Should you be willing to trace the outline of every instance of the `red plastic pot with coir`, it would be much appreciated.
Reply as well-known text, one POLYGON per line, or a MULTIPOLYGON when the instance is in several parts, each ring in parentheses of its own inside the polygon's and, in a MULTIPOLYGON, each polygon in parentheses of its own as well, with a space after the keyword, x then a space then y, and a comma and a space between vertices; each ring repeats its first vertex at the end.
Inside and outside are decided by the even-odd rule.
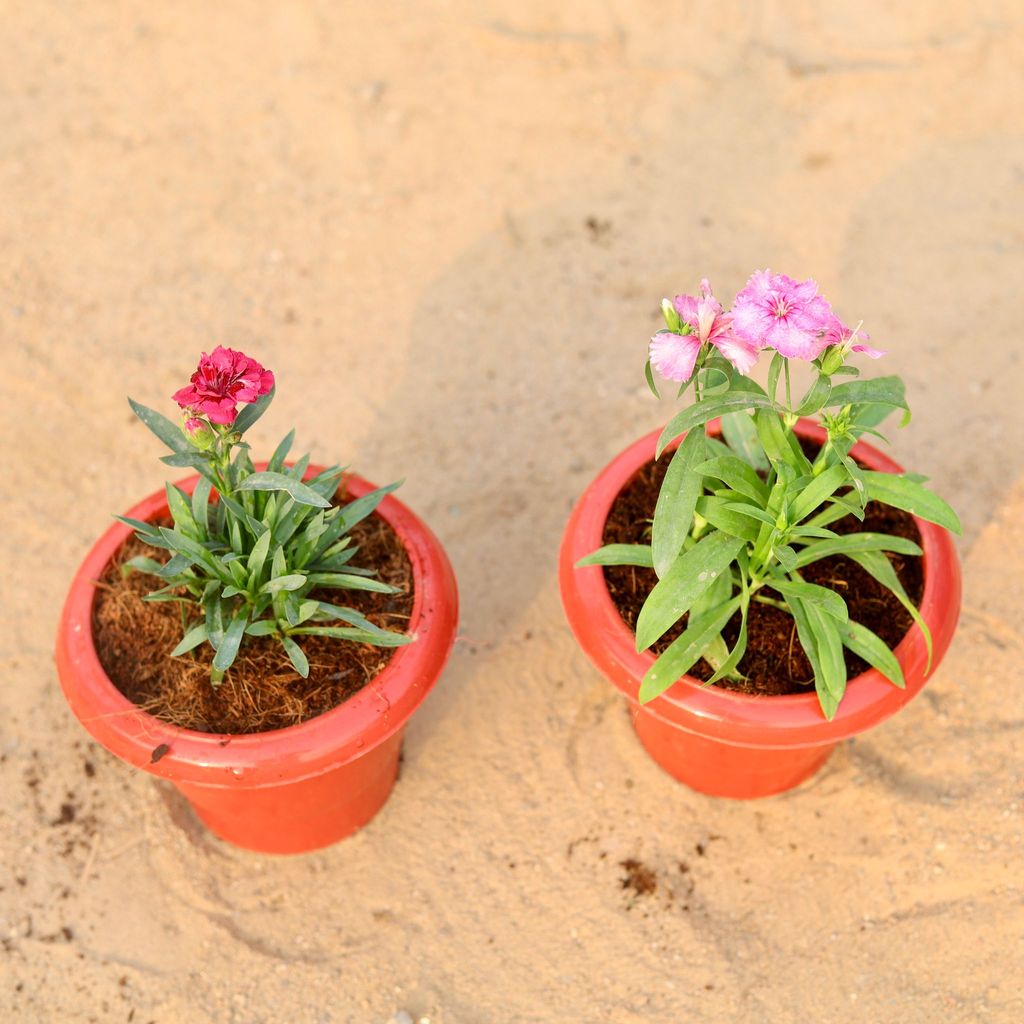
MULTIPOLYGON (((56 647, 56 662, 61 685, 71 709, 95 740, 127 763, 173 783, 189 801, 199 818, 218 836, 240 847, 267 853, 299 853, 332 844, 367 824, 385 802, 397 777, 400 748, 406 724, 438 678, 450 652, 456 632, 458 604, 455 576, 442 546, 426 525, 393 495, 387 495, 376 510, 403 542, 413 569, 414 603, 408 628, 417 642, 396 649, 385 668, 365 687, 333 710, 292 727, 252 734, 212 734, 178 728, 144 712, 116 689, 99 662, 93 640, 95 582, 133 532, 119 522, 109 528, 87 555, 72 582, 60 622, 56 647)), ((168 513, 165 493, 160 490, 131 509, 126 516, 147 521, 168 513)), ((357 476, 346 477, 347 495, 358 499, 376 486, 357 476)), ((199 477, 193 476, 179 484, 190 493, 199 477)), ((309 466, 307 479, 321 471, 321 467, 309 466)))
MULTIPOLYGON (((894 651, 905 673, 906 688, 897 688, 873 668, 851 680, 833 720, 824 719, 815 692, 777 696, 757 696, 729 691, 685 675, 659 697, 642 706, 637 699, 640 683, 654 656, 635 649, 635 635, 612 602, 601 566, 575 568, 577 561, 601 546, 605 524, 616 497, 654 456, 659 431, 654 431, 615 457, 586 490, 570 516, 561 547, 559 569, 560 587, 565 613, 578 642, 593 664, 625 695, 631 706, 634 731, 652 758, 676 779, 705 794, 735 798, 763 797, 791 789, 821 768, 838 742, 874 726, 896 712, 922 689, 928 677, 926 644, 920 630, 912 628, 894 651)), ((949 647, 959 615, 961 588, 960 568, 952 537, 946 529, 917 518, 923 552, 924 590, 920 611, 933 636, 932 673, 949 647)), ((871 445, 859 441, 851 454, 870 470, 901 473, 901 467, 871 445)), ((821 425, 802 419, 796 429, 799 436, 823 443, 826 436, 821 425)), ((718 422, 711 423, 709 432, 718 433, 718 422)))

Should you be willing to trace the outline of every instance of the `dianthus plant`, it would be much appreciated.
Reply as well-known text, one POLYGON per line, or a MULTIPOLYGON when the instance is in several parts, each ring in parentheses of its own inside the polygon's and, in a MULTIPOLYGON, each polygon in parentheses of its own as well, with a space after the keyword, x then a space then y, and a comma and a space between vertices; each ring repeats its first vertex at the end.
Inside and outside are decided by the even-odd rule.
POLYGON ((752 276, 727 313, 716 300, 706 279, 695 296, 682 295, 662 303, 666 329, 652 337, 646 369, 647 382, 657 396, 652 369, 679 385, 680 396, 692 387, 694 402, 671 418, 657 443, 657 458, 674 449, 654 511, 649 545, 607 545, 582 560, 581 565, 635 565, 653 568, 658 579, 641 609, 636 626, 636 650, 648 649, 686 616, 684 631, 657 658, 641 681, 640 701, 655 699, 703 657, 714 670, 709 682, 736 677, 747 646, 747 618, 752 602, 763 602, 788 612, 814 673, 815 688, 825 717, 834 717, 847 685, 844 647, 862 658, 898 687, 905 685, 901 666, 889 647, 872 631, 850 618, 841 594, 803 579, 803 569, 820 559, 843 554, 894 593, 924 635, 930 657, 932 637, 901 583, 887 554, 921 555, 920 547, 907 539, 874 532, 838 533, 828 527, 848 515, 863 520, 867 503, 876 500, 959 533, 957 514, 915 475, 874 472, 862 468, 850 454, 855 441, 867 435, 884 438, 876 428, 896 410, 909 422, 903 382, 895 375, 859 380, 859 369, 847 362, 853 354, 882 357, 834 314, 814 283, 761 270, 752 276), (799 418, 817 414, 827 435, 817 454, 806 455, 793 430, 799 418), (791 362, 808 362, 812 380, 804 393, 794 394, 791 362), (763 351, 772 353, 765 388, 749 376, 763 351), (739 631, 731 650, 721 635, 726 624, 738 614, 739 631), (709 431, 709 422, 720 418, 720 429, 709 431))
POLYGON ((350 564, 358 551, 348 531, 372 512, 397 483, 374 491, 343 506, 331 505, 344 469, 334 466, 304 481, 310 456, 285 464, 295 435, 293 430, 279 443, 264 471, 256 471, 243 435, 264 414, 274 395, 274 375, 241 352, 219 347, 202 357, 190 384, 173 395, 183 412, 180 426, 156 411, 128 399, 135 414, 172 452, 161 460, 172 467, 191 467, 201 475, 191 494, 170 482, 165 487, 173 527, 118 516, 147 545, 170 552, 167 562, 141 555, 125 562, 125 572, 140 571, 157 577, 163 585, 144 599, 180 603, 184 637, 171 654, 181 657, 206 642, 213 650, 211 682, 218 686, 248 637, 276 636, 298 674, 307 676, 310 668, 296 637, 315 635, 381 646, 399 646, 413 641, 409 635, 382 629, 353 608, 317 599, 316 592, 329 589, 392 592, 396 589, 374 578, 373 570, 350 564))

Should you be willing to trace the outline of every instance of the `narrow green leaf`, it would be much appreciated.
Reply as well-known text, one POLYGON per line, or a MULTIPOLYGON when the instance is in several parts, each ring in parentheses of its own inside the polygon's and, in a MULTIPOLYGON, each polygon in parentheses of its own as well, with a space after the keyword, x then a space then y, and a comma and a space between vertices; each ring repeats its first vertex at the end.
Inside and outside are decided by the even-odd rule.
POLYGON ((295 434, 294 428, 281 441, 273 453, 268 463, 268 472, 279 472, 283 469, 285 460, 294 442, 295 434))
POLYGON ((787 433, 779 416, 774 410, 760 409, 755 413, 754 420, 761 446, 770 461, 778 470, 781 465, 788 465, 800 475, 811 473, 811 466, 794 436, 787 433))
POLYGON ((645 379, 650 390, 656 399, 661 399, 654 379, 652 367, 650 359, 648 359, 645 364, 644 373, 645 371, 645 379))
POLYGON ((869 499, 906 511, 920 518, 937 524, 957 534, 962 532, 960 521, 954 510, 940 497, 906 475, 864 471, 863 475, 869 499))
POLYGON ((303 626, 290 630, 291 635, 310 635, 330 637, 382 647, 397 647, 406 645, 415 641, 414 637, 403 633, 387 631, 368 631, 356 628, 340 627, 313 626, 307 627, 303 626))
POLYGON ((233 424, 233 429, 240 434, 244 434, 264 413, 272 401, 276 392, 276 387, 272 387, 268 393, 262 396, 255 402, 244 406, 239 412, 233 424))
POLYGON ((832 387, 830 379, 822 373, 817 378, 802 398, 795 412, 801 416, 811 416, 827 404, 832 387))
POLYGON ((733 503, 721 498, 705 496, 699 499, 696 507, 698 514, 716 528, 731 536, 753 544, 757 540, 760 527, 756 520, 736 509, 743 503, 733 503))
POLYGON ((850 482, 845 466, 837 464, 825 470, 796 494, 790 506, 788 518, 790 523, 796 524, 817 510, 838 488, 850 482))
POLYGON ((693 547, 679 556, 667 574, 655 586, 646 600, 637 620, 637 651, 646 650, 680 619, 693 603, 729 565, 744 545, 744 541, 716 531, 702 539, 693 547))
POLYGON ((792 596, 799 598, 805 606, 814 605, 838 621, 844 623, 849 619, 847 604, 842 596, 828 588, 801 580, 773 578, 767 584, 788 598, 792 596))
POLYGON ((283 635, 280 639, 283 647, 287 654, 293 666, 300 676, 307 679, 309 672, 309 665, 306 657, 298 644, 287 635, 283 635))
POLYGON ((797 554, 796 567, 800 568, 826 557, 854 552, 873 551, 888 551, 909 555, 922 555, 921 548, 915 543, 907 539, 874 532, 860 532, 814 542, 807 545, 797 554))
POLYGON ((195 487, 191 499, 191 509, 193 518, 200 530, 201 538, 206 539, 209 535, 209 501, 213 486, 210 480, 206 478, 200 478, 195 487))
POLYGON ((173 484, 167 481, 165 488, 169 508, 176 527, 186 531, 191 535, 197 533, 196 524, 192 511, 189 497, 179 488, 173 484))
POLYGON ((227 671, 236 658, 243 635, 248 622, 248 616, 243 613, 232 618, 224 634, 213 660, 213 668, 221 674, 227 671))
POLYGON ((121 566, 122 574, 126 576, 132 571, 136 571, 151 575, 157 575, 163 568, 163 563, 147 556, 139 555, 127 560, 121 566))
POLYGON ((378 580, 348 573, 310 573, 307 578, 312 585, 326 588, 349 589, 369 591, 384 593, 396 593, 399 589, 378 580))
POLYGON ((836 385, 824 404, 830 407, 859 404, 878 404, 907 409, 904 384, 896 375, 865 380, 856 380, 836 385))
POLYGON ((275 620, 264 619, 252 623, 246 627, 246 634, 252 636, 264 636, 274 634, 278 632, 278 626, 275 620))
POLYGON ((769 492, 768 487, 757 473, 746 461, 734 456, 713 458, 698 464, 695 468, 696 472, 721 480, 729 487, 750 499, 762 507, 767 503, 769 492))
POLYGON ((260 593, 273 595, 285 591, 295 591, 301 589, 313 577, 308 577, 302 574, 287 574, 269 580, 261 586, 260 593))
POLYGON ((160 413, 128 398, 129 403, 136 416, 146 425, 149 430, 174 452, 190 452, 194 451, 181 429, 160 413))
POLYGON ((283 491, 289 494, 292 499, 300 504, 322 508, 329 508, 331 503, 299 481, 282 473, 260 472, 246 477, 238 486, 237 491, 283 491))
POLYGON ((896 686, 901 689, 905 688, 905 680, 902 668, 894 653, 877 634, 851 619, 840 631, 843 644, 853 652, 871 665, 896 686))
POLYGON ((702 401, 683 410, 672 418, 661 434, 657 444, 656 457, 660 455, 671 441, 696 427, 704 425, 710 420, 735 411, 765 408, 771 405, 771 401, 765 396, 752 391, 734 391, 721 396, 702 401))
POLYGON ((251 583, 257 585, 270 549, 271 533, 267 529, 256 541, 247 559, 247 570, 251 583))
POLYGON ((881 584, 894 593, 897 598, 910 615, 922 633, 927 649, 926 675, 930 671, 933 654, 932 635, 917 607, 909 597, 888 557, 882 552, 852 552, 846 554, 881 584))
POLYGON ((179 656, 190 651, 207 640, 207 631, 205 622, 197 625, 190 629, 179 643, 170 653, 171 657, 179 656))
POLYGON ((611 565, 629 565, 653 568, 652 549, 650 545, 613 544, 602 547, 576 562, 576 568, 598 565, 602 566, 611 565))
POLYGON ((659 578, 663 578, 680 552, 691 529, 696 502, 703 489, 702 477, 693 471, 695 466, 704 460, 704 429, 692 429, 685 437, 672 457, 658 496, 653 519, 651 553, 655 570, 659 578))
POLYGON ((375 490, 343 506, 340 512, 344 522, 344 530, 347 531, 374 512, 385 496, 395 490, 404 482, 400 480, 375 490))
POLYGON ((754 421, 750 414, 744 410, 727 414, 721 417, 722 434, 732 451, 747 463, 756 471, 767 472, 770 464, 760 443, 754 421))
POLYGON ((707 646, 718 634, 739 607, 741 598, 737 596, 698 616, 691 613, 686 629, 658 658, 644 675, 639 692, 639 701, 644 704, 658 696, 689 671, 702 655, 707 646))

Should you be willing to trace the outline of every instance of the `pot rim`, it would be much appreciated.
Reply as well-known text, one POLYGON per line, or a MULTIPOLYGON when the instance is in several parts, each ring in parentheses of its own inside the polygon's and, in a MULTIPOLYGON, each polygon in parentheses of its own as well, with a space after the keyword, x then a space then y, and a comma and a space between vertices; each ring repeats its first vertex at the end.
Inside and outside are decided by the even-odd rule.
MULTIPOLYGON (((373 748, 401 729, 436 681, 450 654, 457 628, 458 596, 454 574, 443 547, 425 523, 390 493, 375 511, 394 529, 404 545, 412 567, 415 595, 408 628, 418 636, 415 643, 397 648, 384 669, 364 687, 332 710, 293 726, 249 734, 206 733, 174 726, 147 713, 121 693, 108 677, 95 651, 92 622, 97 580, 133 531, 119 521, 110 526, 88 552, 71 583, 58 628, 56 659, 62 689, 76 717, 98 742, 123 760, 154 775, 197 784, 255 786, 293 782, 332 770, 373 748), (153 751, 163 743, 169 749, 153 764, 153 751)), ((149 495, 125 514, 146 521, 168 509, 164 490, 149 495)), ((346 494, 355 499, 375 489, 376 485, 356 475, 345 474, 346 494)), ((199 478, 197 473, 176 482, 190 494, 199 478)), ((324 467, 309 465, 303 479, 314 477, 324 467)))
MULTIPOLYGON (((577 561, 600 546, 610 506, 630 479, 653 457, 660 429, 645 435, 611 460, 586 489, 573 510, 564 533, 559 562, 560 589, 564 610, 574 634, 593 664, 627 696, 637 713, 651 714, 680 729, 737 746, 785 748, 830 744, 869 728, 893 714, 919 692, 948 649, 959 615, 961 587, 960 567, 953 539, 946 529, 915 517, 921 536, 925 584, 920 610, 933 635, 932 671, 926 673, 927 651, 922 632, 913 626, 894 651, 904 670, 906 689, 898 689, 873 668, 848 681, 846 692, 832 721, 824 719, 815 693, 770 696, 746 694, 706 685, 690 676, 684 676, 655 700, 640 706, 638 699, 639 682, 654 659, 652 653, 635 651, 635 635, 614 606, 600 566, 574 568, 577 561)), ((873 470, 902 473, 902 466, 871 445, 860 440, 850 452, 873 470)), ((828 436, 821 424, 802 418, 795 429, 799 435, 820 442, 828 436)), ((709 433, 720 432, 719 419, 708 422, 709 433)))

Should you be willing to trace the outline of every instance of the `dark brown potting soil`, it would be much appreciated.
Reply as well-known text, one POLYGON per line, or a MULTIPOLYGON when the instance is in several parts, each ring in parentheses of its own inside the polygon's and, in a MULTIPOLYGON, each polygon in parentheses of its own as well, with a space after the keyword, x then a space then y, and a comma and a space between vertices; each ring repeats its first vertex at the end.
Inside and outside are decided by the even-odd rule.
MULTIPOLYGON (((369 683, 385 667, 395 650, 330 638, 309 636, 295 637, 310 663, 309 678, 301 678, 274 637, 249 637, 219 687, 212 687, 209 676, 213 652, 207 643, 179 658, 168 656, 183 636, 180 604, 142 601, 161 581, 137 571, 123 577, 120 565, 141 553, 159 559, 167 554, 131 537, 97 583, 93 620, 94 640, 99 659, 108 676, 125 696, 154 716, 178 726, 205 732, 236 734, 260 732, 298 724, 334 708, 369 683)), ((355 608, 380 627, 400 631, 407 628, 413 605, 413 576, 408 556, 398 536, 382 518, 372 514, 349 532, 360 549, 353 564, 373 569, 380 580, 399 588, 398 594, 384 594, 351 590, 324 590, 311 595, 316 599, 355 608)))
MULTIPOLYGON (((744 680, 721 679, 716 686, 762 695, 801 693, 813 689, 813 670, 799 642, 794 619, 786 611, 753 601, 748 612, 748 648, 738 668, 744 680)), ((836 591, 846 600, 851 618, 874 631, 893 649, 902 639, 914 621, 895 596, 846 556, 833 556, 811 564, 800 571, 804 579, 836 591)), ((605 526, 603 543, 648 544, 655 505, 669 459, 648 463, 618 495, 605 526)), ((639 612, 657 580, 654 570, 639 567, 617 566, 603 569, 609 592, 624 621, 634 630, 639 612)), ((920 543, 920 534, 911 514, 877 503, 869 503, 863 523, 851 515, 829 526, 839 534, 867 531, 900 536, 920 543)), ((924 585, 921 557, 887 554, 911 600, 919 605, 924 585)), ((657 655, 664 651, 685 627, 686 617, 650 648, 657 655)), ((869 665, 847 650, 845 655, 849 679, 867 670, 869 665)), ((731 648, 738 635, 741 620, 738 613, 723 629, 723 637, 731 648)), ((713 669, 702 659, 688 673, 704 681, 712 677, 713 669)))

